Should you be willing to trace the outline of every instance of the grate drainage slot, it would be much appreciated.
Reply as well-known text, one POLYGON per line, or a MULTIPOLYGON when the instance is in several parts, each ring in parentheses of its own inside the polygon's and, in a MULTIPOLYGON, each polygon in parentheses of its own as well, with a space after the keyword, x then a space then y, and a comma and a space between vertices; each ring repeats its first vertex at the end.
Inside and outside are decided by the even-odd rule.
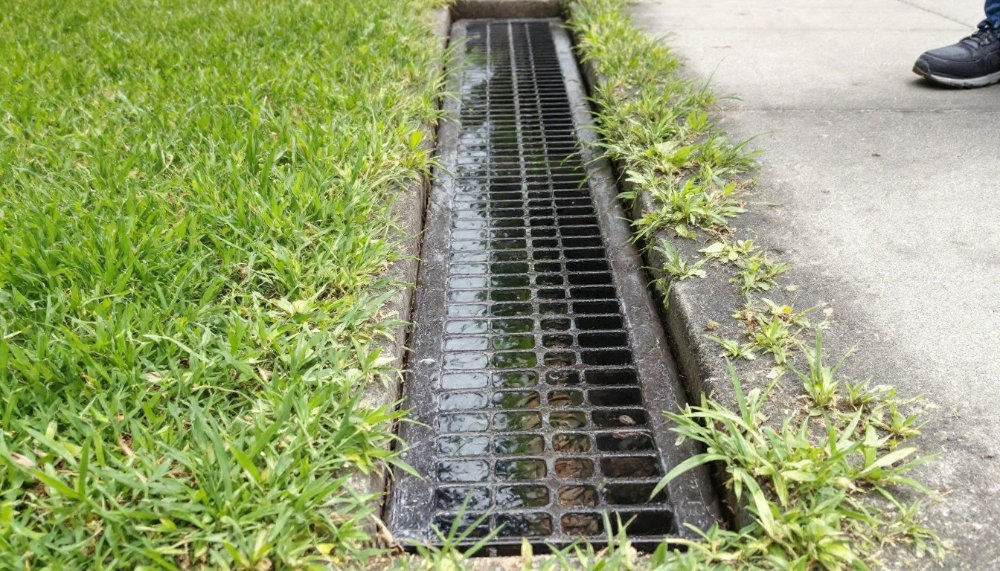
POLYGON ((389 507, 388 526, 399 542, 435 542, 432 525, 446 531, 459 516, 465 526, 487 513, 472 538, 500 529, 492 546, 519 545, 523 536, 537 544, 565 544, 584 536, 598 543, 606 535, 605 513, 614 528, 621 518, 636 544, 647 545, 688 533, 683 524, 707 527, 716 517, 706 474, 692 471, 652 499, 650 494, 662 475, 694 452, 689 446, 676 446, 659 412, 679 409, 683 395, 618 204, 608 166, 590 152, 589 115, 567 35, 556 20, 464 20, 453 26, 452 43, 463 46, 449 70, 450 87, 458 96, 448 102, 440 134, 441 164, 431 193, 409 370, 404 387, 413 422, 402 425, 400 435, 409 448, 402 456, 423 478, 398 471, 389 507))

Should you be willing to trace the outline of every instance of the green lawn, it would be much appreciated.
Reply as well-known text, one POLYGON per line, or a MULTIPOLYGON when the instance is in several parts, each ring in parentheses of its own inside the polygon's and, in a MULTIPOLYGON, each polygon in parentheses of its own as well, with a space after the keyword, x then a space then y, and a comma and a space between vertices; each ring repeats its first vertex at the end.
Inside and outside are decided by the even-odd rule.
POLYGON ((357 387, 373 380, 379 364, 372 342, 388 325, 376 321, 385 296, 397 287, 379 276, 395 255, 387 207, 406 181, 428 166, 415 131, 434 115, 436 41, 425 17, 435 0, 80 0, 15 0, 0 12, 0 544, 0 568, 152 568, 305 566, 363 558, 371 546, 360 525, 369 514, 366 501, 344 486, 349 476, 382 463, 392 412, 359 407, 357 387))

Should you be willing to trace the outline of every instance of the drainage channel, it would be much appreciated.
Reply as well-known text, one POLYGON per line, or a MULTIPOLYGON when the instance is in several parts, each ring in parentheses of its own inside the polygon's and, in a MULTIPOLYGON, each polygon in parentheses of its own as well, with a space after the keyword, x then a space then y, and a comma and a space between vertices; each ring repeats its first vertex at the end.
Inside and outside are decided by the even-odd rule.
POLYGON ((438 542, 432 527, 447 531, 457 519, 462 527, 485 515, 471 539, 499 530, 490 544, 495 554, 516 548, 524 537, 537 545, 562 545, 583 537, 599 543, 623 521, 634 544, 651 546, 666 538, 688 536, 687 523, 703 529, 717 519, 707 473, 695 470, 679 478, 654 498, 650 494, 662 475, 697 451, 689 444, 676 444, 661 411, 678 409, 685 400, 624 217, 615 200, 614 184, 607 163, 596 158, 585 96, 566 33, 557 20, 463 20, 452 26, 452 44, 460 46, 449 69, 450 98, 439 134, 440 161, 429 203, 404 402, 412 421, 402 424, 399 434, 408 447, 402 457, 421 477, 397 470, 388 509, 389 531, 403 544, 438 542))

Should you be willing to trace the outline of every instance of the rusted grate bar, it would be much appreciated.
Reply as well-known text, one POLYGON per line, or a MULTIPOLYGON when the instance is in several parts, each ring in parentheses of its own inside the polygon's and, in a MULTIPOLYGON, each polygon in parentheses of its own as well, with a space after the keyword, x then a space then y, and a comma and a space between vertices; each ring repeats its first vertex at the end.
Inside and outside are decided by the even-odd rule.
POLYGON ((598 540, 606 534, 604 514, 628 524, 630 537, 652 541, 681 534, 683 522, 703 525, 712 520, 704 478, 694 474, 655 497, 649 497, 659 479, 691 451, 675 447, 664 429, 661 411, 676 409, 682 397, 632 249, 612 198, 595 208, 595 168, 578 137, 582 97, 576 78, 564 31, 553 21, 460 21, 452 39, 464 43, 463 61, 450 72, 458 96, 441 131, 442 163, 431 198, 405 404, 419 424, 404 424, 400 434, 411 448, 403 457, 424 476, 423 480, 399 472, 390 509, 389 526, 397 538, 433 542, 432 525, 447 530, 464 507, 466 524, 485 512, 490 515, 473 536, 500 529, 496 545, 529 539, 537 543, 566 543, 582 536, 598 540))

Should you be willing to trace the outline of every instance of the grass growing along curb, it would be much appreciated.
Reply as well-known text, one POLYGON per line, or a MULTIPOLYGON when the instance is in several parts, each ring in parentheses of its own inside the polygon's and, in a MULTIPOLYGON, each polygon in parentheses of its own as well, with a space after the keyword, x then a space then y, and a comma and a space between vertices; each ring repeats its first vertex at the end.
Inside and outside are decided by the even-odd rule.
POLYGON ((381 276, 396 256, 388 208, 394 196, 429 164, 418 133, 436 114, 437 78, 432 76, 438 43, 423 17, 438 0, 344 0, 323 2, 93 0, 85 3, 15 1, 0 19, 0 334, 0 568, 235 568, 308 567, 362 560, 375 550, 362 524, 371 513, 370 500, 348 487, 349 477, 394 461, 386 450, 397 411, 362 407, 359 390, 384 367, 372 343, 393 324, 379 309, 398 286, 381 276))
POLYGON ((904 542, 914 545, 917 553, 943 558, 944 546, 935 533, 919 523, 920 497, 931 493, 907 473, 925 459, 901 442, 918 431, 919 419, 889 387, 849 382, 824 361, 820 329, 809 322, 807 312, 762 297, 789 267, 747 241, 734 238, 727 222, 744 211, 741 195, 751 185, 747 176, 755 164, 743 145, 728 142, 708 119, 712 97, 707 89, 677 75, 677 62, 666 47, 645 37, 629 19, 626 0, 575 0, 570 3, 570 25, 576 33, 580 55, 593 66, 600 80, 594 95, 605 154, 621 168, 629 185, 626 201, 650 195, 655 205, 634 221, 637 239, 643 247, 659 250, 665 260, 658 286, 666 296, 675 280, 704 276, 706 263, 722 264, 747 303, 732 316, 746 329, 745 342, 713 337, 731 357, 753 359, 766 354, 773 366, 770 386, 745 391, 730 365, 738 411, 707 398, 678 414, 667 414, 682 438, 692 438, 705 446, 706 452, 681 464, 660 485, 684 470, 709 461, 722 464, 731 491, 742 502, 746 523, 740 530, 709 529, 701 541, 684 542, 685 551, 662 546, 647 563, 652 567, 691 568, 863 568, 875 563, 883 546, 904 542), (773 388, 790 367, 801 384, 801 407, 786 419, 769 419, 762 413, 773 388), (693 259, 685 256, 678 247, 686 240, 708 243, 693 259), (808 367, 801 372, 793 366, 804 359, 808 367), (804 339, 816 336, 812 348, 804 339), (677 236, 663 239, 664 231, 677 236))

